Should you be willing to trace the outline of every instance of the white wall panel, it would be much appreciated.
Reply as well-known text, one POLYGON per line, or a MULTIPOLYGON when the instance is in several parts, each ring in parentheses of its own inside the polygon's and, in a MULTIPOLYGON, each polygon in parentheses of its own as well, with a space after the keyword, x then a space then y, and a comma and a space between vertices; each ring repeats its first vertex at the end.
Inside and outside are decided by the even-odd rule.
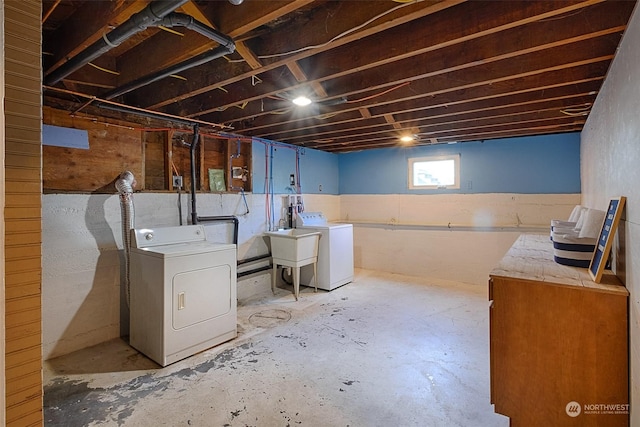
MULTIPOLYGON (((120 311, 126 309, 120 284, 124 273, 120 263, 123 259, 120 203, 118 195, 88 194, 48 194, 42 196, 43 252, 43 359, 49 359, 120 336, 123 323, 129 318, 120 311)), ((238 260, 268 253, 268 241, 262 236, 266 229, 265 210, 265 196, 248 193, 246 197, 249 213, 240 194, 197 194, 197 208, 198 216, 236 215, 239 222, 238 260)), ((133 195, 136 227, 178 226, 179 222, 177 194, 157 193, 137 193, 133 195)), ((266 291, 271 292, 268 271, 260 275, 248 276, 238 281, 238 300, 251 298, 266 291)), ((233 223, 206 223, 208 239, 227 243, 233 240, 233 223)), ((317 196, 310 197, 310 208, 329 211, 333 219, 338 219, 339 200, 337 196, 317 196)), ((188 224, 191 203, 188 195, 182 194, 182 223, 188 224)))
POLYGON ((430 195, 341 195, 341 216, 347 221, 361 223, 403 224, 408 225, 478 227, 547 227, 551 219, 566 218, 576 204, 580 203, 580 194, 501 194, 454 194, 430 195))
POLYGON ((631 426, 640 425, 640 186, 640 122, 637 115, 640 110, 640 27, 640 13, 636 7, 615 58, 582 133, 581 144, 581 167, 583 202, 586 206, 606 209, 609 199, 619 196, 627 196, 627 202, 618 234, 622 237, 622 245, 615 243, 616 263, 616 273, 625 283, 630 292, 630 388, 631 426))
MULTIPOLYGON (((485 285, 489 272, 521 232, 535 230, 547 233, 550 218, 567 218, 580 195, 486 195, 424 195, 354 196, 304 195, 306 211, 323 211, 329 220, 354 222, 355 267, 485 285), (474 224, 485 228, 480 231, 460 227, 474 224), (453 229, 445 228, 450 221, 453 229)), ((48 359, 119 336, 127 321, 120 284, 123 276, 120 204, 117 195, 51 195, 43 195, 43 291, 44 357, 48 359)), ((264 195, 246 194, 249 215, 239 194, 198 194, 197 213, 201 216, 236 215, 239 221, 239 238, 238 259, 244 259, 268 253, 268 240, 262 236, 266 228, 264 195)), ((136 227, 174 226, 179 224, 177 194, 137 193, 134 197, 136 227)), ((265 273, 244 277, 238 284, 239 303, 270 291, 269 275, 265 273)), ((232 223, 214 223, 207 226, 207 237, 213 241, 230 242, 233 237, 232 223)), ((183 224, 188 222, 190 207, 188 195, 182 195, 183 224)))
POLYGON ((486 285, 489 273, 521 233, 526 232, 548 233, 551 219, 566 219, 575 205, 580 203, 580 194, 558 195, 487 194, 459 195, 347 195, 341 196, 341 210, 346 222, 355 222, 354 233, 355 263, 357 267, 417 276, 423 276, 486 285))

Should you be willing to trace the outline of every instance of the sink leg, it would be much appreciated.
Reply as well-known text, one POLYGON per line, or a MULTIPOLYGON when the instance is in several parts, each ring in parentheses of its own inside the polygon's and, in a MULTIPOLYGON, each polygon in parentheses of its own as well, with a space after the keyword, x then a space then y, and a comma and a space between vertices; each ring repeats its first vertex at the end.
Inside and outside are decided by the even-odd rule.
POLYGON ((277 264, 275 263, 274 262, 272 267, 271 282, 271 286, 272 292, 275 296, 276 283, 277 277, 277 264))
POLYGON ((294 293, 296 301, 298 300, 299 293, 300 271, 300 267, 295 267, 293 268, 294 288, 294 293))
POLYGON ((317 262, 315 262, 313 263, 314 275, 314 292, 318 293, 317 292, 317 280, 318 282, 317 275, 317 262))

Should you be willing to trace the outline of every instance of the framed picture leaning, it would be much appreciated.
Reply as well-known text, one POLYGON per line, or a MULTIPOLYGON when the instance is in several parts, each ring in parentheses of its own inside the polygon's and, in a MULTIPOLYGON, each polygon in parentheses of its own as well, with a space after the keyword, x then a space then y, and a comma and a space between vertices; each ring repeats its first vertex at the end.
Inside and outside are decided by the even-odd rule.
POLYGON ((589 267, 589 273, 591 277, 596 283, 600 283, 602 276, 610 251, 612 244, 624 206, 626 199, 623 195, 620 197, 611 199, 609 205, 596 245, 589 267))

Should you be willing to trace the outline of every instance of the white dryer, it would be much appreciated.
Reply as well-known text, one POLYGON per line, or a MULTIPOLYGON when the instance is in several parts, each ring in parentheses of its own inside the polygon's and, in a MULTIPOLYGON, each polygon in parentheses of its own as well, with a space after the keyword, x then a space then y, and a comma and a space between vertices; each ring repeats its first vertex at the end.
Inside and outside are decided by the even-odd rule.
POLYGON ((205 231, 202 225, 132 230, 130 261, 130 345, 161 365, 165 366, 231 339, 237 337, 237 262, 235 245, 211 243, 205 240, 205 231))
MULTIPOLYGON (((354 280, 353 224, 328 222, 325 216, 320 212, 303 212, 297 214, 296 223, 296 228, 312 229, 321 232, 321 237, 319 241, 317 266, 318 278, 318 288, 326 290, 332 290, 354 280)), ((307 286, 313 286, 313 266, 306 266, 301 268, 300 277, 300 284, 307 286)))

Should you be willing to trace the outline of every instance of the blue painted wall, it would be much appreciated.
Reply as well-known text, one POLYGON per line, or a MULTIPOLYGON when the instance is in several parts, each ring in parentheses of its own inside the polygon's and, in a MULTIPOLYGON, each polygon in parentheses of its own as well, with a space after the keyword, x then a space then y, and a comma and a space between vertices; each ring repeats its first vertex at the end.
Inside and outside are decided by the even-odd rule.
MULTIPOLYGON (((470 142, 449 145, 443 144, 410 148, 391 148, 341 154, 335 154, 274 143, 272 165, 273 191, 277 194, 295 193, 289 182, 289 174, 295 174, 296 164, 296 149, 300 150, 300 179, 303 194, 393 194, 492 193, 553 194, 573 194, 581 192, 580 179, 580 133, 567 133, 553 135, 470 142), (461 188, 457 190, 438 189, 424 190, 409 190, 407 183, 408 158, 415 157, 446 155, 460 153, 461 188)), ((253 140, 253 193, 266 193, 265 160, 269 163, 269 141, 253 140)))
POLYGON ((493 193, 555 194, 580 193, 580 133, 566 133, 546 136, 526 137, 461 143, 448 145, 444 144, 411 148, 397 148, 370 150, 339 155, 339 194, 392 194, 493 193), (415 157, 447 155, 460 153, 461 184, 458 190, 445 189, 415 190, 408 190, 407 179, 408 158, 415 157))
POLYGON ((300 182, 302 194, 323 194, 338 195, 339 185, 338 155, 317 150, 308 149, 261 140, 254 140, 252 146, 253 168, 253 193, 264 194, 268 191, 268 179, 265 181, 265 171, 271 169, 270 177, 273 183, 273 193, 279 194, 295 193, 295 188, 290 185, 290 175, 296 173, 296 150, 300 151, 300 182), (273 143, 273 152, 269 147, 273 143), (273 158, 270 158, 272 152, 273 158))

